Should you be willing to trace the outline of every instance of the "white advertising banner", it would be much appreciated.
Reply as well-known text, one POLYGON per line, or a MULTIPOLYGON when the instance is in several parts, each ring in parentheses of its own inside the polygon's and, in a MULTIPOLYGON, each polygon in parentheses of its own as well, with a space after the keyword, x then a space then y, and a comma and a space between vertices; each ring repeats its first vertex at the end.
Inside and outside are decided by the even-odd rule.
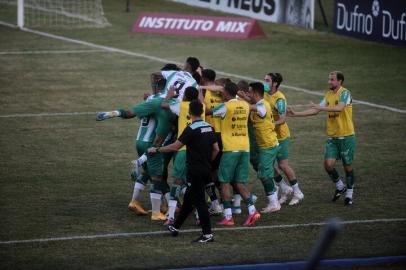
POLYGON ((307 28, 314 28, 314 0, 170 0, 172 1, 194 6, 245 16, 269 22, 284 23, 301 26, 307 28))

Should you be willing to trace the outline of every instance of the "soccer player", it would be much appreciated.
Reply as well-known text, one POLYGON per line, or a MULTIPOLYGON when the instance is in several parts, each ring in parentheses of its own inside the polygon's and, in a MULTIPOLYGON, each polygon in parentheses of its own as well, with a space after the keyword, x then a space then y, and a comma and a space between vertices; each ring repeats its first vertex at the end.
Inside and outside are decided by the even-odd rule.
POLYGON ((266 84, 265 85, 268 91, 264 97, 266 101, 268 101, 271 106, 275 123, 275 129, 280 147, 277 157, 277 166, 275 166, 275 175, 274 179, 281 189, 281 197, 279 201, 280 204, 284 204, 288 200, 288 196, 293 192, 293 196, 288 205, 296 205, 305 197, 299 187, 298 181, 294 171, 288 163, 288 158, 290 138, 290 133, 289 128, 286 122, 286 110, 287 106, 286 99, 283 93, 278 89, 283 79, 281 73, 270 73, 265 76, 266 84), (278 171, 278 167, 281 169, 289 181, 290 186, 287 185, 278 171))
MULTIPOLYGON (((212 163, 212 183, 209 183, 207 187, 206 186, 206 191, 209 195, 211 200, 211 207, 209 208, 209 212, 214 215, 221 214, 223 211, 218 201, 215 189, 216 183, 219 187, 218 172, 220 161, 222 154, 222 150, 220 122, 220 118, 214 117, 210 114, 206 114, 206 122, 210 124, 213 128, 216 136, 220 151, 212 163)), ((202 89, 204 97, 204 102, 205 106, 211 110, 222 103, 223 103, 223 97, 222 93, 220 89, 216 89, 216 74, 214 70, 208 69, 202 69, 202 83, 199 89, 202 89)))
MULTIPOLYGON (((157 122, 155 130, 156 134, 152 145, 160 146, 169 133, 170 129, 171 116, 160 107, 161 103, 163 99, 160 87, 165 84, 165 79, 161 76, 152 73, 151 82, 153 87, 154 95, 150 96, 147 100, 128 109, 123 109, 107 112, 99 112, 96 119, 100 121, 111 118, 116 117, 127 119, 135 117, 144 118, 152 115, 157 122)), ((160 212, 161 200, 163 194, 167 193, 167 184, 162 181, 163 169, 163 159, 161 154, 150 156, 147 161, 147 170, 153 184, 150 191, 150 195, 152 210, 151 220, 166 220, 166 217, 160 212)))
POLYGON ((258 177, 262 183, 269 202, 267 207, 262 210, 262 213, 269 213, 279 211, 281 207, 278 201, 277 191, 273 180, 274 174, 274 164, 279 147, 271 108, 268 102, 264 101, 264 85, 258 81, 253 83, 249 84, 249 89, 248 96, 251 100, 251 106, 250 121, 254 132, 254 138, 250 139, 256 141, 255 145, 257 149, 257 169, 258 177))
MULTIPOLYGON (((189 106, 190 102, 199 98, 199 93, 197 89, 191 86, 186 88, 184 94, 183 99, 180 103, 177 99, 172 99, 175 95, 174 87, 168 91, 167 96, 164 102, 162 102, 161 107, 172 110, 170 111, 178 116, 178 137, 181 135, 186 127, 192 124, 191 118, 189 114, 189 106)), ((174 217, 177 204, 183 186, 186 185, 186 146, 182 146, 176 153, 173 166, 173 174, 174 181, 171 187, 170 192, 170 199, 168 204, 169 208, 168 214, 168 218, 165 224, 168 225, 174 223, 174 217)), ((204 120, 204 114, 200 117, 204 120)))
POLYGON ((238 88, 235 83, 230 82, 225 84, 223 95, 225 102, 213 109, 212 112, 213 116, 217 116, 221 117, 221 136, 223 147, 223 154, 220 161, 219 174, 219 180, 221 184, 221 188, 224 210, 224 218, 217 224, 230 226, 235 224, 232 214, 231 189, 232 184, 244 200, 248 208, 248 216, 243 225, 246 226, 251 226, 260 218, 260 214, 256 209, 251 195, 246 186, 248 179, 249 155, 248 121, 249 113, 249 104, 236 98, 238 88))
POLYGON ((153 147, 148 150, 150 153, 169 152, 177 151, 181 148, 186 145, 186 152, 187 174, 188 187, 184 196, 184 200, 178 217, 173 225, 169 225, 168 229, 173 236, 177 236, 183 223, 193 210, 193 205, 197 210, 201 221, 200 224, 202 228, 202 235, 192 242, 202 243, 211 242, 214 240, 211 228, 209 212, 205 200, 205 196, 204 192, 207 181, 211 181, 211 163, 219 151, 215 135, 212 127, 201 119, 201 116, 204 112, 203 105, 199 100, 195 100, 189 103, 189 114, 192 120, 192 124, 186 127, 178 139, 173 144, 163 147, 153 147))
POLYGON ((346 192, 344 203, 346 205, 353 205, 354 170, 352 166, 355 148, 355 132, 352 117, 352 99, 350 91, 342 86, 344 81, 344 76, 342 72, 338 71, 334 71, 329 74, 328 81, 329 89, 320 104, 312 104, 310 109, 300 112, 296 112, 290 108, 288 110, 288 116, 308 116, 315 115, 322 111, 327 112, 327 134, 328 138, 325 147, 324 162, 324 166, 327 173, 336 186, 336 189, 332 201, 334 202, 340 198, 340 196, 346 192), (336 160, 341 160, 343 165, 346 176, 346 187, 342 180, 335 168, 336 160))
POLYGON ((171 86, 175 87, 178 101, 182 101, 184 92, 187 87, 192 86, 196 88, 198 87, 198 82, 194 79, 193 74, 199 74, 195 71, 200 67, 200 63, 198 59, 194 57, 188 57, 185 62, 184 66, 184 70, 168 70, 166 69, 154 74, 161 74, 167 81, 164 92, 164 96, 169 90, 171 86))

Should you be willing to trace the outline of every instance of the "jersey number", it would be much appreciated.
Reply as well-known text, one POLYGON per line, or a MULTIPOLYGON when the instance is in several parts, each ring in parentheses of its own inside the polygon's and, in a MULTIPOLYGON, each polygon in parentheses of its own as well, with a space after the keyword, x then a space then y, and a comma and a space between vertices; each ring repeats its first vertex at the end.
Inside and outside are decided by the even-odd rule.
POLYGON ((177 94, 179 94, 179 91, 182 89, 186 82, 184 81, 176 81, 173 85, 175 88, 177 94))

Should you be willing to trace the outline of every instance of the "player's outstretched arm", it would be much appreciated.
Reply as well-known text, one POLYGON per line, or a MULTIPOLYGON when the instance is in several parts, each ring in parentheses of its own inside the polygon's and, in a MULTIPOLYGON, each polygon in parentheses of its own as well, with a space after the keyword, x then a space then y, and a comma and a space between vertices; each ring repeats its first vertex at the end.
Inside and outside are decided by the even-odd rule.
POLYGON ((303 117, 316 115, 321 111, 315 108, 311 108, 307 110, 301 112, 297 112, 295 111, 290 107, 288 107, 287 110, 287 116, 292 117, 303 117))

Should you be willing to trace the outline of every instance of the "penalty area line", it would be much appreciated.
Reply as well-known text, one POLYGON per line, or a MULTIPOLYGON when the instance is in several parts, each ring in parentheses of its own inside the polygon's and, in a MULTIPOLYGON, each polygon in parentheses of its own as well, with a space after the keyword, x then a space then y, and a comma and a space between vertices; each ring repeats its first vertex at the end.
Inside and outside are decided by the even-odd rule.
MULTIPOLYGON (((100 234, 90 235, 70 236, 62 237, 42 238, 34 239, 18 240, 0 241, 0 245, 11 245, 22 244, 54 242, 59 241, 82 240, 96 239, 111 238, 124 238, 144 236, 150 236, 168 234, 170 233, 167 231, 151 231, 149 232, 134 232, 114 233, 100 234)), ((328 223, 324 222, 318 222, 316 223, 290 224, 274 225, 263 226, 247 227, 231 227, 215 228, 212 230, 216 232, 223 231, 243 231, 260 230, 283 229, 295 228, 314 227, 319 227, 324 226, 328 223)), ((338 222, 343 225, 360 224, 386 223, 397 222, 405 222, 406 218, 388 218, 386 219, 355 220, 342 221, 338 222)), ((182 233, 188 233, 201 232, 201 229, 187 229, 179 231, 182 233)))

